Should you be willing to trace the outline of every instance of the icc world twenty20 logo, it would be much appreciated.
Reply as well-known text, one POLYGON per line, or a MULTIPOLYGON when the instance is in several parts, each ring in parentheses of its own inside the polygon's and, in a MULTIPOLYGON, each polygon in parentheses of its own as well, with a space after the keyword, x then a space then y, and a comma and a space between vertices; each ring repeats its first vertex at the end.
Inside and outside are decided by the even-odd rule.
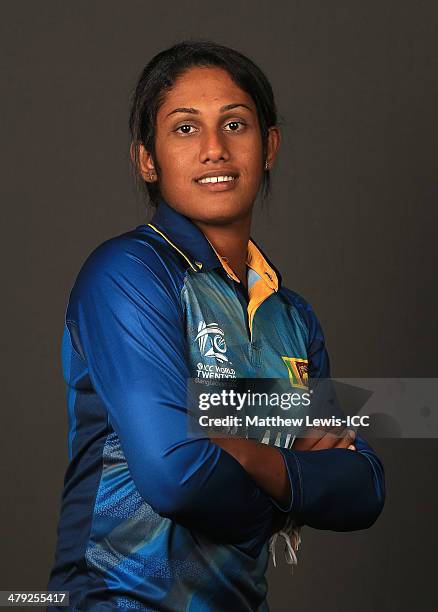
POLYGON ((206 324, 205 321, 200 321, 198 325, 198 332, 195 339, 198 343, 201 355, 208 357, 214 357, 221 362, 228 362, 228 357, 225 355, 227 348, 223 330, 215 323, 206 324))

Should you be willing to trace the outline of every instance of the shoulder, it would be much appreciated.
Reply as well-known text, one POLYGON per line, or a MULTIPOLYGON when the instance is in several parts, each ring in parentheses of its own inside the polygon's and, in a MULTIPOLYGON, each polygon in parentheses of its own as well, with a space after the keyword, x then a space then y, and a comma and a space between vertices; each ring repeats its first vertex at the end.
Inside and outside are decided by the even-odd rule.
POLYGON ((171 248, 161 236, 148 226, 141 225, 136 228, 107 240, 94 249, 84 262, 75 281, 70 297, 70 303, 80 301, 89 303, 91 299, 105 300, 123 296, 140 302, 143 297, 152 300, 167 297, 178 301, 187 267, 183 259, 171 248))
POLYGON ((92 272, 96 274, 136 267, 134 264, 158 273, 176 274, 183 273, 187 267, 184 262, 162 237, 147 225, 141 225, 136 228, 107 240, 95 248, 87 258, 82 267, 80 273, 92 272))
POLYGON ((84 262, 78 275, 78 279, 91 276, 96 280, 109 275, 114 276, 125 273, 129 273, 146 277, 149 283, 151 275, 158 280, 166 280, 170 283, 181 278, 187 269, 187 265, 160 235, 147 225, 141 225, 136 228, 107 240, 94 249, 84 262))
POLYGON ((311 337, 317 334, 322 336, 323 334, 320 324, 314 309, 308 300, 298 293, 286 287, 282 286, 280 288, 280 293, 287 303, 291 306, 307 329, 311 337))
POLYGON ((285 299, 289 303, 296 308, 301 311, 311 311, 312 308, 309 302, 301 295, 295 291, 281 285, 280 292, 285 299))

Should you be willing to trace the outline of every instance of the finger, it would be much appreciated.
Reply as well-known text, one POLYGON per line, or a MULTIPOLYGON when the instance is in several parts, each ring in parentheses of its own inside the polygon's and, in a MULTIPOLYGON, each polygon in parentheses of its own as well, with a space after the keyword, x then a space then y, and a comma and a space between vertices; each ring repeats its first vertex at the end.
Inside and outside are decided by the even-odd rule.
POLYGON ((354 443, 356 435, 354 431, 352 430, 345 430, 344 434, 342 438, 338 440, 338 442, 335 447, 336 448, 342 448, 346 449, 350 446, 355 444, 354 443))
POLYGON ((356 447, 354 445, 350 445, 348 448, 348 450, 356 450, 356 447))
POLYGON ((293 448, 296 450, 310 450, 326 433, 326 431, 318 429, 314 427, 308 429, 304 435, 296 438, 294 442, 293 448))
POLYGON ((355 439, 355 435, 354 431, 350 430, 339 430, 339 429, 334 432, 329 432, 320 440, 312 448, 312 450, 321 450, 335 448, 346 448, 353 443, 355 439))

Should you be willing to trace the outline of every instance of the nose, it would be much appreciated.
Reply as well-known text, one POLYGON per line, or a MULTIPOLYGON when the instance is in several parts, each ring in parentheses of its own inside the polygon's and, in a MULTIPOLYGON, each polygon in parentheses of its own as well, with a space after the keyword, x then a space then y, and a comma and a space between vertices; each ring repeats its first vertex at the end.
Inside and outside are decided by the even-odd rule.
POLYGON ((211 162, 215 163, 221 161, 227 161, 229 158, 229 152, 226 143, 226 135, 221 133, 216 129, 209 130, 205 130, 201 142, 200 154, 199 158, 201 163, 211 162))

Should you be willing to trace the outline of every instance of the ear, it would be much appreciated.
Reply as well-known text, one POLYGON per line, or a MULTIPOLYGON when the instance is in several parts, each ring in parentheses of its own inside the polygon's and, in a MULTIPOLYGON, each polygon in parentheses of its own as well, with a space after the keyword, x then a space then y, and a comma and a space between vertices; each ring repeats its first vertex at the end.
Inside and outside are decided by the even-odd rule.
MULTIPOLYGON (((152 156, 145 148, 142 144, 138 144, 138 157, 141 175, 146 182, 155 182, 157 179, 157 175, 152 157, 152 156)), ((131 158, 133 158, 134 148, 135 144, 131 144, 131 150, 130 148, 131 158)))
POLYGON ((273 165, 278 151, 280 146, 281 137, 279 128, 277 126, 273 126, 268 129, 267 150, 266 161, 268 165, 268 169, 271 169, 273 165))

